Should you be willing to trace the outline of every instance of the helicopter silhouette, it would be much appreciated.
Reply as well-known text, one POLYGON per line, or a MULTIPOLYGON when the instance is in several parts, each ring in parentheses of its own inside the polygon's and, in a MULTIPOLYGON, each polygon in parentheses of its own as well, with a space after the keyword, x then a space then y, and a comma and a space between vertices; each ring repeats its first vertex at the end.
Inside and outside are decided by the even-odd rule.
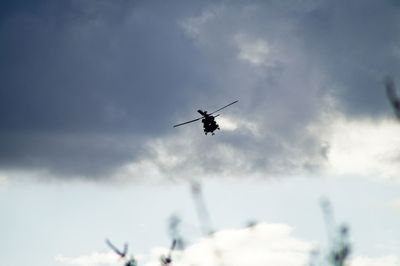
POLYGON ((213 116, 213 114, 233 104, 238 102, 238 100, 235 101, 213 112, 209 113, 200 109, 196 111, 202 115, 202 117, 185 122, 173 126, 174 128, 183 125, 197 121, 201 119, 203 120, 201 120, 203 124, 203 129, 206 136, 209 132, 213 135, 215 135, 214 131, 216 130, 220 130, 220 126, 216 123, 215 118, 219 116, 219 114, 213 116))
POLYGON ((124 246, 124 250, 122 252, 118 249, 107 239, 106 238, 106 242, 113 251, 117 253, 121 258, 126 259, 124 266, 137 266, 137 263, 133 256, 132 256, 128 259, 126 255, 127 255, 128 246, 125 242, 124 246))

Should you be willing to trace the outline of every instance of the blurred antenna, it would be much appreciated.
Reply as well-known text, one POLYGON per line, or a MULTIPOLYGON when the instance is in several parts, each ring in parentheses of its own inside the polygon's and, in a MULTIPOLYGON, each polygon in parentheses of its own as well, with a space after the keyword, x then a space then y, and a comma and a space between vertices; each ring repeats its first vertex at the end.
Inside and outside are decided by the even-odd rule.
POLYGON ((323 212, 325 220, 328 237, 329 244, 329 248, 328 259, 331 264, 335 266, 344 266, 347 258, 349 257, 351 250, 351 246, 349 240, 349 231, 348 226, 342 224, 337 230, 335 227, 332 208, 330 202, 326 199, 321 200, 321 205, 323 212))
POLYGON ((193 181, 191 184, 191 190, 194 201, 196 206, 197 212, 201 227, 202 232, 206 235, 209 235, 213 233, 211 226, 210 217, 207 210, 202 193, 202 188, 200 183, 193 181))
POLYGON ((115 247, 107 238, 106 241, 106 242, 110 248, 114 250, 114 252, 115 252, 122 258, 124 258, 126 256, 128 247, 127 243, 124 244, 124 248, 123 252, 122 252, 115 247))
POLYGON ((255 227, 256 225, 257 227, 258 222, 254 220, 248 220, 246 224, 246 228, 254 229, 255 227))
POLYGON ((310 251, 310 256, 309 254, 310 260, 309 258, 308 266, 314 266, 321 265, 321 263, 319 261, 320 255, 319 250, 315 249, 314 249, 310 251))
POLYGON ((397 94, 397 91, 393 78, 389 76, 386 76, 384 79, 384 84, 386 89, 386 93, 389 100, 391 104, 397 118, 400 119, 400 98, 397 94))
POLYGON ((136 261, 133 257, 132 255, 131 258, 123 265, 126 266, 137 266, 137 262, 136 261))
POLYGON ((107 239, 106 240, 107 245, 123 259, 126 259, 124 266, 137 266, 137 263, 133 256, 131 256, 128 260, 126 257, 127 252, 128 248, 128 246, 126 242, 124 245, 124 249, 122 252, 117 248, 107 239))
POLYGON ((172 245, 171 245, 168 256, 167 257, 163 256, 161 256, 161 262, 162 266, 167 265, 169 265, 172 261, 172 252, 175 248, 177 243, 176 239, 173 239, 172 245))
POLYGON ((183 250, 185 247, 185 242, 180 232, 181 232, 181 219, 176 215, 172 215, 169 219, 169 223, 168 228, 170 236, 175 242, 176 248, 180 250, 183 250))
MULTIPOLYGON (((193 181, 191 183, 191 190, 194 201, 197 209, 198 217, 200 221, 201 229, 204 235, 210 236, 212 238, 215 236, 211 226, 210 217, 208 212, 206 206, 202 191, 202 187, 200 183, 193 181)), ((214 255, 216 259, 217 265, 224 265, 223 252, 217 245, 216 241, 212 241, 213 251, 214 249, 214 255)))
POLYGON ((330 242, 332 241, 332 236, 334 229, 334 220, 331 203, 330 202, 327 198, 323 198, 320 203, 322 211, 325 224, 326 231, 327 233, 329 243, 330 242))
POLYGON ((342 224, 337 232, 338 233, 331 249, 328 255, 328 259, 331 264, 335 266, 342 266, 346 265, 346 261, 349 256, 351 252, 351 246, 349 240, 349 230, 347 226, 342 224))

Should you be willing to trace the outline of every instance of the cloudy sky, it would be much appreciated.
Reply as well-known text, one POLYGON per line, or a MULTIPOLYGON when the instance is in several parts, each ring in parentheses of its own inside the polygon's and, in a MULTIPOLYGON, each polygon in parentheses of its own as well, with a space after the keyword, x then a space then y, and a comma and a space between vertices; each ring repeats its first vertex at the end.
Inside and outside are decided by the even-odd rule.
POLYGON ((383 80, 388 74, 400 85, 400 5, 396 0, 330 1, 326 0, 210 1, 161 1, 107 0, 31 1, 3 1, 0 5, 0 216, 0 260, 9 265, 32 263, 43 265, 120 265, 103 240, 108 237, 121 247, 126 240, 130 243, 130 252, 138 256, 142 265, 157 265, 157 257, 170 243, 167 227, 168 218, 175 213, 183 220, 182 232, 188 241, 188 247, 179 254, 181 265, 302 265, 308 261, 310 250, 329 248, 327 232, 320 206, 321 198, 330 198, 334 211, 335 225, 345 221, 349 227, 353 250, 351 266, 400 265, 400 122, 396 120, 385 94, 383 80), (222 111, 217 119, 221 129, 215 136, 205 136, 200 122, 176 128, 171 126, 198 117, 197 109, 213 111, 235 100, 240 102, 222 111), (215 233, 212 239, 203 236, 189 184, 194 181, 203 183, 204 198, 215 233), (244 225, 251 219, 260 223, 245 230, 244 225))

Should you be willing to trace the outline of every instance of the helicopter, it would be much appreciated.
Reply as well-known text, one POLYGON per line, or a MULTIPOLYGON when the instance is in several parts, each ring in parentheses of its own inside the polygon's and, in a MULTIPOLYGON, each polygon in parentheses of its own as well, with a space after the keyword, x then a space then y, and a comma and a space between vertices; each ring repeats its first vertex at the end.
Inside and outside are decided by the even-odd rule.
POLYGON ((201 119, 203 120, 201 120, 203 124, 203 129, 206 136, 209 132, 213 135, 215 135, 214 131, 216 130, 220 130, 220 126, 216 123, 215 118, 219 116, 219 114, 213 116, 213 114, 225 108, 238 102, 238 100, 228 104, 223 107, 216 110, 216 111, 209 113, 200 109, 196 111, 202 115, 202 117, 185 122, 173 126, 174 128, 183 125, 197 121, 201 119))

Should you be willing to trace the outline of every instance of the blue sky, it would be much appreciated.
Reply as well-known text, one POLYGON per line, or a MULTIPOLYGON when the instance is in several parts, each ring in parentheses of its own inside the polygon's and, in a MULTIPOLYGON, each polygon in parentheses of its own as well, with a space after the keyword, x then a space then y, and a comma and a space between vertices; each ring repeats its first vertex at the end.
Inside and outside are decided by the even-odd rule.
MULTIPOLYGON (((189 184, 141 185, 112 186, 101 184, 83 183, 61 184, 35 184, 19 183, 2 187, 1 201, 3 237, 1 247, 4 252, 2 260, 11 265, 19 265, 33 260, 39 261, 44 265, 65 265, 54 261, 57 254, 70 258, 92 254, 92 252, 109 252, 103 239, 110 238, 121 246, 127 241, 131 252, 136 255, 149 255, 151 249, 158 246, 169 247, 168 219, 176 213, 182 220, 182 234, 190 244, 196 243, 202 234, 194 203, 191 197, 189 184)), ((319 245, 322 250, 326 249, 328 241, 326 229, 320 205, 322 199, 329 198, 334 208, 334 218, 337 225, 344 222, 350 227, 352 243, 354 247, 354 256, 382 257, 397 253, 400 236, 397 227, 399 223, 399 210, 394 208, 390 203, 398 198, 398 187, 360 177, 345 176, 338 178, 328 177, 311 179, 297 176, 283 181, 248 180, 244 181, 208 181, 203 185, 204 195, 212 226, 215 230, 244 228, 249 221, 263 222, 273 224, 284 224, 293 227, 292 236, 319 245)))
POLYGON ((328 198, 332 204, 337 225, 344 221, 349 227, 353 249, 350 266, 400 265, 400 232, 397 227, 400 217, 399 140, 400 128, 385 94, 383 79, 389 74, 397 85, 400 81, 396 71, 400 65, 399 4, 395 1, 329 1, 325 0, 255 1, 92 1, 19 1, 2 3, 0 7, 0 74, 2 81, 0 92, 0 174, 1 249, 0 260, 10 266, 34 262, 41 265, 120 265, 103 240, 108 237, 120 247, 126 241, 143 266, 158 265, 158 257, 170 245, 167 224, 170 215, 177 214, 182 218, 182 232, 189 242, 187 249, 177 253, 177 265, 194 263, 209 266, 217 263, 212 255, 208 256, 207 246, 222 246, 227 264, 234 265, 235 258, 245 259, 255 265, 301 265, 307 262, 311 246, 320 245, 324 251, 328 242, 320 205, 321 198, 328 198), (217 231, 214 238, 206 238, 202 234, 189 186, 192 181, 201 182, 213 228, 217 231), (174 124, 197 118, 197 109, 213 111, 235 100, 240 102, 222 111, 217 121, 222 129, 214 136, 204 136, 200 122, 172 129, 174 124), (260 222, 254 229, 243 229, 249 220, 260 222))

